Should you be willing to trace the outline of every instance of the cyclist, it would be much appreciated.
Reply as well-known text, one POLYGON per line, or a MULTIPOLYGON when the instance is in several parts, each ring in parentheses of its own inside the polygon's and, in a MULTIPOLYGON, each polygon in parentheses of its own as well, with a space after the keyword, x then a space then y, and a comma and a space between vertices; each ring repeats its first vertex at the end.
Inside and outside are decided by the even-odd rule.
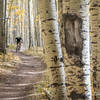
POLYGON ((16 53, 19 49, 20 51, 22 40, 22 38, 20 37, 16 37, 16 44, 17 42, 16 53))

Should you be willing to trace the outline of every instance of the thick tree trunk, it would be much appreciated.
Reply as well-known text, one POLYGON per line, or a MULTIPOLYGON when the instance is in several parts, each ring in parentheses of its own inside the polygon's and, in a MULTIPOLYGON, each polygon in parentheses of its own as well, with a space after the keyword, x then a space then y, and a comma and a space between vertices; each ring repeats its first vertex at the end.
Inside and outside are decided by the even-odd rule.
POLYGON ((53 90, 51 91, 52 95, 52 100, 66 100, 65 85, 65 78, 64 67, 62 55, 60 41, 58 29, 58 25, 56 15, 56 13, 55 0, 37 0, 39 1, 38 5, 39 3, 40 10, 39 8, 40 12, 41 28, 41 32, 42 30, 43 34, 45 34, 43 38, 44 39, 45 51, 46 53, 45 54, 47 55, 49 63, 48 61, 47 64, 51 71, 52 77, 52 82, 53 82, 52 84, 53 90))
POLYGON ((99 72, 100 68, 100 45, 99 47, 100 43, 99 45, 100 38, 100 34, 99 36, 100 32, 100 28, 99 30, 100 22, 99 23, 100 19, 99 16, 100 18, 100 12, 99 14, 100 8, 100 1, 98 0, 91 0, 90 9, 90 22, 91 28, 90 26, 91 30, 91 35, 90 33, 91 37, 91 65, 93 72, 93 84, 95 95, 95 100, 100 100, 100 70, 99 72))
MULTIPOLYGON (((85 3, 83 2, 89 2, 85 0, 82 2, 81 0, 63 0, 62 3, 61 8, 63 8, 61 14, 62 12, 62 16, 60 18, 60 23, 64 22, 61 25, 61 39, 63 52, 64 56, 64 60, 66 72, 66 80, 67 88, 66 86, 67 94, 67 99, 70 100, 86 100, 84 99, 88 98, 88 100, 91 100, 91 89, 90 72, 90 67, 89 62, 90 64, 89 57, 90 59, 89 50, 89 25, 89 19, 88 21, 89 16, 88 8, 88 3, 86 4, 87 3, 83 4, 85 3), (86 58, 86 62, 84 61, 85 56, 87 57, 86 58), (86 31, 80 31, 83 30, 83 29, 85 28, 85 30, 86 31), (86 66, 87 64, 85 63, 88 63, 88 65, 86 68, 85 64, 86 66), (86 92, 85 88, 86 88, 88 92, 86 92), (84 35, 83 34, 87 35, 84 37, 83 37, 84 35), (84 54, 85 50, 86 51, 85 55, 84 54), (84 43, 87 41, 87 44, 84 43), (84 41, 85 39, 86 37, 86 41, 84 41), (87 22, 87 23, 85 22, 86 20, 87 22), (88 81, 85 80, 89 79, 88 80, 88 81), (86 16, 87 13, 87 18, 86 16), (87 27, 86 29, 85 26, 87 27), (85 44, 86 46, 83 45, 85 44), (88 83, 88 88, 87 86, 88 83), (84 19, 83 17, 84 15, 84 19), (85 72, 84 70, 85 68, 85 72), (85 76, 86 75, 88 76, 85 76)), ((59 1, 60 3, 60 0, 59 1)))
POLYGON ((83 71, 84 75, 83 78, 84 76, 85 86, 85 94, 88 100, 92 100, 91 87, 91 79, 90 75, 91 77, 90 72, 90 43, 89 28, 89 7, 88 3, 89 5, 89 0, 79 0, 81 1, 80 6, 80 15, 82 19, 82 23, 81 36, 83 40, 82 56, 83 71))
POLYGON ((97 67, 97 87, 96 85, 97 89, 96 87, 97 91, 96 89, 97 95, 96 94, 97 99, 95 100, 100 100, 100 0, 98 0, 98 28, 99 26, 98 34, 98 38, 97 39, 98 43, 97 54, 98 52, 97 57, 97 64, 98 62, 97 67))
POLYGON ((5 25, 6 17, 5 8, 6 4, 5 6, 5 0, 0 0, 0 52, 6 53, 4 52, 6 51, 5 48, 6 50, 5 45, 5 41, 6 43, 5 38, 5 25))

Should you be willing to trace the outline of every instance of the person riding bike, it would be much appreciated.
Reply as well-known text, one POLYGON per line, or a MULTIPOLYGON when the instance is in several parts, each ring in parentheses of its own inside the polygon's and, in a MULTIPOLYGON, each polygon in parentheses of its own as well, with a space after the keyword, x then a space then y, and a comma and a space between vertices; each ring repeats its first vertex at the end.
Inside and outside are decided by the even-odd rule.
POLYGON ((16 44, 17 42, 16 53, 19 49, 20 51, 22 40, 22 38, 20 37, 16 37, 16 44))

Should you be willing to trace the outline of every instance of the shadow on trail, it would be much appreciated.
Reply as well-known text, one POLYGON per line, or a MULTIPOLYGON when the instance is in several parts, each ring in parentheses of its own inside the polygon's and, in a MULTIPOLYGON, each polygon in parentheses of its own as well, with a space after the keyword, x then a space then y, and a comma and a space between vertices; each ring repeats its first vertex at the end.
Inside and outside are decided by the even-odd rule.
POLYGON ((15 65, 16 69, 15 72, 14 70, 12 74, 8 75, 5 76, 7 77, 1 77, 0 80, 0 100, 29 100, 29 97, 33 95, 31 94, 30 95, 29 91, 33 91, 34 92, 33 94, 35 93, 34 83, 35 84, 36 84, 43 80, 43 73, 45 72, 46 66, 41 60, 39 57, 35 56, 31 56, 25 55, 25 54, 21 52, 17 53, 14 52, 16 51, 12 51, 15 55, 19 56, 19 57, 21 60, 22 61, 16 64, 15 65))

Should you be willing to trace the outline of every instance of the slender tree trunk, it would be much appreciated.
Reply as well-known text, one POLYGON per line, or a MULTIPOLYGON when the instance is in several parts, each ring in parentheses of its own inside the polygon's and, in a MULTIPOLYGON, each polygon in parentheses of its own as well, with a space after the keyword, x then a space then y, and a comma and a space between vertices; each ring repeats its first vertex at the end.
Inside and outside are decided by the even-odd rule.
POLYGON ((0 0, 0 52, 6 53, 4 52, 6 51, 5 44, 6 40, 5 39, 5 26, 6 16, 5 9, 6 5, 5 4, 5 0, 0 0))
POLYGON ((35 47, 38 47, 38 11, 37 7, 38 3, 37 5, 37 0, 35 0, 34 4, 35 2, 35 13, 34 11, 35 15, 35 21, 34 23, 35 27, 34 25, 35 33, 35 47))
POLYGON ((28 0, 28 13, 29 25, 29 49, 32 45, 32 34, 31 23, 32 19, 31 21, 31 12, 30 8, 31 10, 30 4, 31 6, 31 0, 28 0))
POLYGON ((56 15, 56 13, 55 0, 37 0, 40 2, 38 2, 40 9, 39 8, 40 12, 41 28, 41 30, 45 35, 46 36, 42 38, 44 39, 45 51, 49 62, 47 62, 47 64, 51 71, 52 75, 52 83, 53 81, 52 85, 53 89, 51 92, 52 92, 52 100, 66 100, 65 85, 65 79, 64 66, 63 61, 61 48, 59 35, 58 26, 56 15))
POLYGON ((8 18, 9 20, 8 15, 8 0, 6 0, 5 5, 6 3, 6 24, 5 28, 6 36, 6 47, 8 47, 8 18))

